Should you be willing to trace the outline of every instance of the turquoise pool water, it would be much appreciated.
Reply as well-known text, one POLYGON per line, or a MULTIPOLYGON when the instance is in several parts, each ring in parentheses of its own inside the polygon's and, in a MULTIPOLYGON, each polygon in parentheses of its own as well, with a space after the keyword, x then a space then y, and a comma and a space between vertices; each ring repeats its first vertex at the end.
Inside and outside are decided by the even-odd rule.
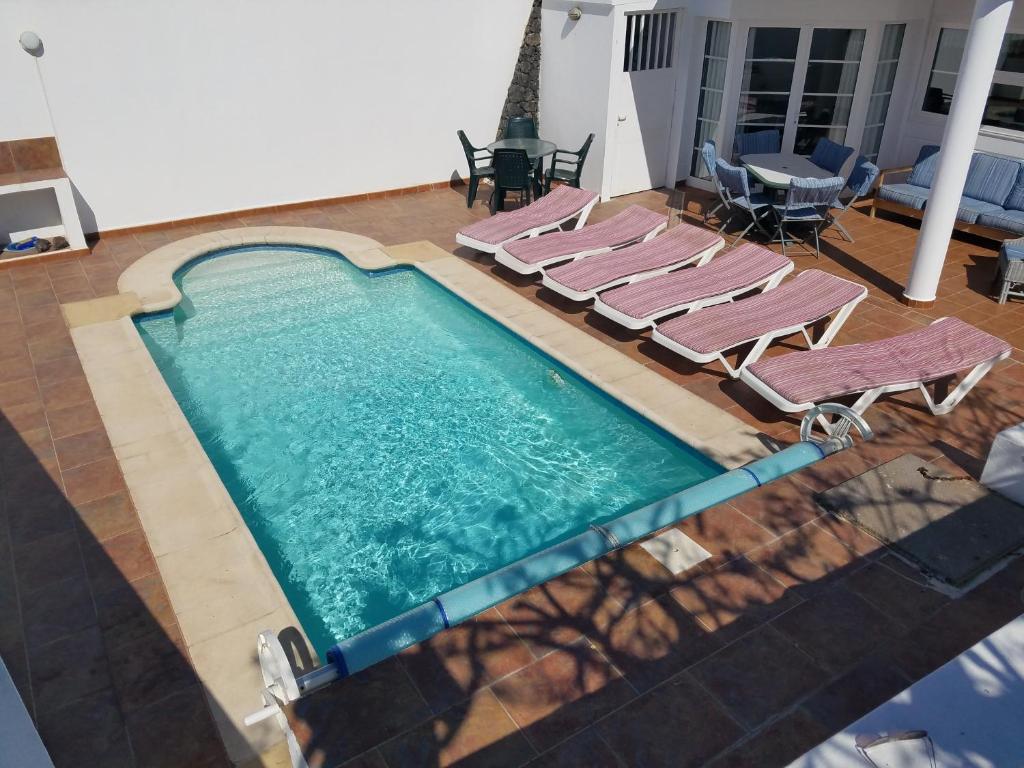
POLYGON ((235 249, 192 264, 176 276, 185 299, 173 312, 138 319, 138 328, 157 364, 267 558, 317 651, 393 616, 440 593, 623 512, 661 498, 723 471, 716 464, 634 415, 415 270, 398 270, 371 276, 332 254, 302 249, 235 249))

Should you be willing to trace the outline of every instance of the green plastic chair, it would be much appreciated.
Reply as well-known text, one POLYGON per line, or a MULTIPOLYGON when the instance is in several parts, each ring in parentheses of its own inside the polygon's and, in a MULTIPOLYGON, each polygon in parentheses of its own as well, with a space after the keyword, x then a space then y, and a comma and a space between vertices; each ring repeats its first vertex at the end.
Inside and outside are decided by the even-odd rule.
POLYGON ((585 160, 596 134, 591 133, 578 151, 557 150, 552 157, 550 169, 545 173, 544 185, 545 195, 549 192, 553 180, 568 184, 576 188, 580 188, 580 180, 585 160))
POLYGON ((464 150, 469 167, 470 175, 469 186, 467 196, 467 207, 471 208, 475 200, 481 178, 493 178, 495 169, 489 164, 492 160, 492 155, 484 148, 474 147, 469 141, 464 131, 458 129, 457 134, 464 150), (481 166, 477 163, 487 163, 481 166), (484 153, 482 156, 477 153, 484 153))
POLYGON ((493 156, 494 178, 495 189, 491 199, 491 211, 504 210, 505 192, 510 191, 518 191, 520 195, 520 205, 528 205, 531 198, 531 189, 533 185, 533 167, 526 151, 519 149, 496 149, 493 156))
POLYGON ((534 119, 530 117, 510 117, 507 123, 503 138, 508 139, 515 139, 526 138, 535 139, 539 137, 534 119))

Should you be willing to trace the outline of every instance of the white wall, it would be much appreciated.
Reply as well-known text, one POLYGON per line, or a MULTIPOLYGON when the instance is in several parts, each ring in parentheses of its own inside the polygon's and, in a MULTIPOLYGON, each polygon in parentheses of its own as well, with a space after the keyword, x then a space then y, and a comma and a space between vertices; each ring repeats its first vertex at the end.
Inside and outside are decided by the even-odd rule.
POLYGON ((531 5, 530 0, 472 0, 363 2, 359 0, 177 0, 163 3, 126 0, 4 0, 0 5, 0 63, 4 84, 4 107, 0 112, 0 139, 51 133, 32 59, 18 47, 17 36, 24 28, 36 31, 44 39, 45 55, 39 60, 65 167, 89 210, 82 210, 85 228, 101 230, 261 206, 362 193, 444 180, 467 168, 455 131, 462 127, 478 145, 493 140, 531 5))

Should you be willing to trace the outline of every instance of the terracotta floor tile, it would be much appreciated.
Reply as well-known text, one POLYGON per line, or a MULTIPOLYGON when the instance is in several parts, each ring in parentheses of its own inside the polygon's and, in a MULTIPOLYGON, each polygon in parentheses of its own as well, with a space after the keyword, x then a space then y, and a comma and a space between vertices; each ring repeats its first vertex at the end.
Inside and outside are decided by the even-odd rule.
MULTIPOLYGON (((51 484, 47 478, 46 484, 41 485, 29 502, 8 502, 7 512, 11 541, 17 546, 29 543, 57 533, 70 531, 74 524, 74 511, 68 503, 59 489, 51 484)), ((7 497, 6 491, 0 492, 0 496, 7 497)))
POLYGON ((57 322, 62 328, 64 323, 63 318, 59 304, 55 303, 49 303, 36 306, 21 306, 22 323, 27 327, 33 326, 40 327, 45 323, 50 324, 57 322))
POLYGON ((396 768, 442 768, 456 764, 461 768, 522 765, 536 754, 490 690, 483 690, 464 703, 452 708, 381 746, 380 751, 387 764, 396 768))
MULTIPOLYGON (((165 627, 157 627, 151 632, 138 638, 126 639, 107 644, 111 673, 122 711, 127 715, 167 695, 190 688, 197 680, 187 656, 184 642, 176 624, 165 627)), ((104 633, 105 638, 116 638, 117 628, 111 628, 104 633)))
POLYGON ((59 382, 41 387, 41 393, 44 405, 47 411, 55 410, 93 401, 92 393, 84 374, 71 376, 59 382))
POLYGON ((911 681, 885 655, 867 657, 855 667, 811 696, 801 705, 802 709, 831 734, 846 727, 908 687, 911 681))
POLYGON ((902 632, 896 623, 858 596, 842 587, 838 586, 819 594, 775 619, 771 624, 820 666, 834 673, 838 673, 852 666, 866 655, 890 643, 902 632))
POLYGON ((442 712, 491 682, 524 667, 534 659, 530 651, 494 608, 402 653, 399 658, 426 701, 436 713, 442 712))
POLYGON ((787 477, 733 499, 728 503, 751 519, 776 535, 784 534, 819 516, 822 512, 816 505, 808 488, 796 480, 787 477))
POLYGON ((85 574, 78 543, 73 529, 62 533, 57 533, 14 547, 14 558, 19 587, 24 599, 36 591, 68 579, 83 579, 85 574))
POLYGON ((65 407, 49 410, 46 415, 52 435, 55 440, 97 428, 102 428, 102 421, 94 402, 90 401, 65 407))
POLYGON ((165 631, 174 624, 176 619, 165 589, 158 573, 153 573, 124 585, 97 595, 95 600, 98 623, 104 632, 104 638, 108 649, 115 649, 152 635, 161 630, 165 631))
POLYGON ((946 596, 924 584, 919 573, 915 575, 909 567, 892 556, 887 556, 878 562, 872 563, 850 575, 844 582, 845 586, 904 627, 910 628, 926 620, 949 601, 946 596))
POLYGON ((500 613, 536 656, 573 643, 583 634, 600 634, 606 630, 612 617, 622 612, 621 606, 606 593, 595 578, 581 569, 575 569, 551 581, 534 588, 499 605, 498 609, 500 613))
POLYGON ((0 465, 11 475, 24 466, 55 460, 54 446, 48 429, 45 427, 23 431, 17 434, 0 435, 0 465))
POLYGON ((766 728, 735 749, 709 764, 709 768, 749 768, 753 766, 785 766, 829 737, 833 733, 821 725, 807 714, 798 710, 766 728))
POLYGON ((675 526, 711 553, 713 558, 704 562, 706 567, 713 567, 738 557, 774 539, 775 535, 727 504, 723 504, 690 517, 675 526))
POLYGON ((597 727, 602 737, 626 766, 643 766, 651 768, 683 768, 699 766, 742 736, 743 730, 706 691, 688 675, 684 673, 599 722, 597 727))
POLYGON ((598 734, 595 726, 581 732, 545 753, 529 764, 529 768, 622 768, 618 758, 598 734))
POLYGON ((621 604, 625 610, 631 609, 666 592, 680 580, 638 544, 633 544, 582 566, 584 570, 594 576, 604 590, 621 604))
POLYGON ((37 339, 29 343, 29 349, 32 359, 37 363, 45 362, 59 357, 76 354, 74 346, 69 335, 56 335, 37 339))
POLYGON ((45 387, 62 383, 72 378, 84 377, 84 372, 77 356, 70 355, 39 363, 35 367, 35 374, 40 386, 45 387))
POLYGON ((111 495, 125 488, 124 481, 117 463, 116 459, 108 457, 91 462, 63 472, 68 499, 75 504, 83 503, 111 495))
POLYGON ((58 304, 57 300, 51 288, 47 287, 33 290, 23 291, 17 290, 17 300, 20 307, 23 311, 28 308, 44 306, 49 304, 54 305, 58 304))
POLYGON ((218 734, 210 715, 206 698, 200 686, 196 685, 153 703, 128 715, 126 719, 128 732, 138 768, 177 768, 182 765, 191 768, 227 768, 229 764, 218 734), (182 738, 182 734, 188 734, 188 738, 182 738))
POLYGON ((135 763, 127 737, 122 716, 113 692, 108 689, 99 692, 43 715, 39 721, 39 731, 48 752, 56 768, 87 766, 98 768, 131 768, 135 763))
POLYGON ((618 617, 606 634, 590 638, 602 652, 627 678, 638 691, 649 689, 716 651, 722 644, 712 632, 670 596, 664 595, 618 617))
POLYGON ((111 688, 111 681, 108 663, 100 632, 97 627, 91 627, 48 644, 29 649, 29 659, 34 698, 37 715, 41 717, 84 697, 111 688))
POLYGON ((538 751, 542 752, 587 726, 634 697, 633 689, 619 674, 584 638, 562 650, 553 652, 520 671, 495 683, 492 690, 538 751))
POLYGON ((144 534, 139 528, 92 545, 85 544, 82 551, 89 578, 95 595, 99 596, 113 590, 123 588, 125 584, 156 572, 156 564, 144 534))
POLYGON ((35 375, 35 370, 31 358, 28 353, 28 349, 27 344, 24 344, 24 352, 11 357, 0 360, 0 385, 5 384, 19 380, 31 378, 35 375))
POLYGON ((431 713, 397 659, 389 659, 295 703, 289 715, 290 724, 305 755, 311 756, 322 765, 336 765, 404 732, 429 718, 431 713))
POLYGON ((801 599, 762 569, 741 558, 706 574, 698 576, 672 590, 672 597, 711 630, 722 643, 729 642, 749 630, 800 603, 801 599))
POLYGON ((105 431, 102 427, 89 431, 58 439, 53 443, 57 459, 62 471, 70 470, 88 463, 102 459, 112 459, 114 455, 105 431))
POLYGON ((26 640, 30 647, 36 647, 62 638, 96 625, 96 611, 88 584, 82 580, 71 578, 32 591, 31 598, 22 602, 22 615, 26 640))
POLYGON ((827 674, 769 624, 751 632, 693 668, 692 673, 700 683, 714 695, 734 717, 748 728, 754 728, 814 690, 825 681, 827 674))
POLYGON ((802 593, 811 593, 828 586, 830 579, 841 577, 851 571, 850 567, 858 557, 833 535, 812 523, 797 529, 751 554, 750 559, 785 585, 802 593))
POLYGON ((42 399, 34 376, 0 384, 0 408, 6 408, 34 402, 42 399))
POLYGON ((139 528, 139 518, 126 490, 111 495, 77 505, 76 509, 78 523, 88 532, 83 538, 83 544, 88 544, 89 539, 100 542, 129 531, 139 528))

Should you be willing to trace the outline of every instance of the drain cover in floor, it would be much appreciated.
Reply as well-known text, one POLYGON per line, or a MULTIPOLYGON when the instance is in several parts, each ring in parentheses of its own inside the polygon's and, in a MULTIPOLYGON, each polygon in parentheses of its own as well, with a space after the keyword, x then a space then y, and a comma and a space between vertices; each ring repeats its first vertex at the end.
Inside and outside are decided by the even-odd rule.
POLYGON ((826 509, 864 529, 931 573, 953 585, 960 586, 1008 553, 1024 544, 1024 508, 988 490, 972 479, 952 475, 909 453, 817 495, 817 502, 826 509))
POLYGON ((640 546, 644 549, 670 571, 677 575, 700 562, 711 557, 711 553, 677 529, 672 528, 657 536, 642 542, 640 546))

